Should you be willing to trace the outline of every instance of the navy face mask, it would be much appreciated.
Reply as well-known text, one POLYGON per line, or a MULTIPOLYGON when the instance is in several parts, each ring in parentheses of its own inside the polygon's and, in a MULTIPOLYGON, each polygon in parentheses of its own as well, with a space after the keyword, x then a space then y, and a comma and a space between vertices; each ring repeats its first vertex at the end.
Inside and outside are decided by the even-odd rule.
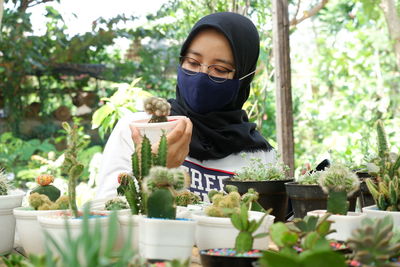
POLYGON ((221 83, 217 83, 209 78, 208 74, 200 72, 195 75, 189 75, 183 72, 181 67, 179 65, 178 70, 177 80, 180 92, 188 106, 196 113, 204 114, 215 111, 220 111, 229 103, 236 98, 239 88, 239 79, 229 79, 221 83))

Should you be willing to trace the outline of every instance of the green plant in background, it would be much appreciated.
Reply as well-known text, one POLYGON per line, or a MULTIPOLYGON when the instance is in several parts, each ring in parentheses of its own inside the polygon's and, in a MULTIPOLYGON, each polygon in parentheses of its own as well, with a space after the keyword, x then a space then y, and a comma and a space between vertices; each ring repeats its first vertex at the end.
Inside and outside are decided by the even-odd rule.
POLYGON ((378 144, 378 157, 374 158, 367 166, 369 173, 375 177, 376 177, 376 184, 372 179, 367 179, 366 183, 377 205, 380 210, 395 211, 400 211, 400 154, 392 153, 389 147, 385 131, 384 126, 382 121, 378 121, 376 125, 378 144))
POLYGON ((260 238, 264 237, 268 235, 267 233, 262 233, 255 235, 253 235, 256 230, 260 227, 263 221, 268 214, 269 213, 265 213, 259 220, 249 220, 248 210, 247 206, 243 204, 240 209, 240 213, 233 213, 231 216, 231 220, 232 224, 235 228, 239 230, 239 232, 235 240, 235 250, 239 253, 243 253, 252 250, 254 241, 254 239, 260 238))
POLYGON ((380 266, 385 267, 398 266, 397 264, 388 262, 390 259, 395 257, 400 256, 400 232, 396 233, 392 231, 393 227, 393 220, 391 216, 386 216, 383 218, 377 218, 374 220, 367 218, 363 220, 359 228, 353 231, 352 236, 347 241, 348 246, 353 250, 352 258, 357 261, 366 266, 380 266))
POLYGON ((84 166, 78 161, 77 156, 83 145, 85 144, 83 140, 79 138, 77 130, 79 126, 75 125, 72 128, 67 122, 63 122, 62 125, 64 129, 67 133, 67 149, 65 152, 65 157, 64 162, 62 167, 68 176, 68 189, 69 205, 75 217, 78 217, 78 213, 76 201, 76 190, 77 180, 82 173, 84 168, 84 166))
POLYGON ((299 176, 297 180, 298 184, 305 185, 318 185, 318 182, 323 171, 316 171, 312 172, 308 172, 304 174, 299 176))
POLYGON ((346 215, 349 207, 349 204, 346 197, 352 194, 359 189, 360 182, 356 174, 349 169, 345 166, 340 164, 333 164, 321 174, 320 178, 319 183, 323 190, 328 194, 327 205, 327 211, 334 214, 346 215))
POLYGON ((108 210, 118 210, 127 209, 129 208, 129 204, 124 200, 120 198, 113 198, 115 199, 108 200, 105 204, 105 209, 108 210))
POLYGON ((151 118, 148 122, 148 123, 167 122, 167 116, 169 116, 170 112, 171 106, 166 99, 157 97, 149 97, 144 100, 144 104, 143 105, 145 112, 153 116, 151 118))
POLYGON ((147 216, 150 218, 155 218, 176 219, 176 205, 175 201, 176 197, 176 192, 187 187, 189 182, 183 170, 175 169, 169 169, 165 167, 157 166, 153 166, 150 170, 145 182, 148 196, 147 203, 147 216))
MULTIPOLYGON (((239 170, 235 172, 237 173, 233 176, 232 180, 249 181, 266 181, 279 180, 283 180, 287 179, 287 171, 289 170, 288 166, 284 165, 281 161, 274 164, 266 164, 262 162, 260 158, 250 158, 250 162, 248 166, 243 167, 239 170)), ((241 156, 246 157, 246 155, 244 154, 241 156)))
POLYGON ((330 229, 331 223, 328 219, 329 215, 326 215, 320 218, 313 216, 305 216, 304 219, 295 219, 292 223, 286 224, 278 222, 271 226, 269 232, 272 240, 278 247, 278 251, 267 251, 263 253, 263 257, 259 260, 261 266, 276 267, 286 266, 297 267, 305 267, 322 266, 335 267, 346 266, 344 256, 332 250, 326 236, 333 232, 330 229), (300 248, 300 254, 295 248, 300 248))
POLYGON ((120 185, 117 189, 118 194, 125 195, 133 214, 146 214, 145 206, 146 196, 143 187, 143 180, 149 173, 152 166, 160 166, 165 167, 167 159, 167 140, 165 134, 163 134, 160 140, 157 154, 153 154, 150 141, 145 134, 139 148, 132 155, 132 163, 133 177, 129 174, 124 173, 118 176, 118 180, 120 185))
POLYGON ((111 97, 101 98, 106 103, 94 112, 92 118, 92 129, 99 129, 99 134, 102 138, 113 129, 118 120, 131 112, 136 112, 142 108, 141 106, 144 98, 151 96, 151 94, 137 87, 137 83, 141 80, 138 78, 133 81, 130 85, 126 84, 114 85, 116 89, 115 93, 111 97))
POLYGON ((7 195, 9 190, 9 183, 6 176, 5 175, 4 171, 1 168, 0 171, 0 195, 7 195))
POLYGON ((175 201, 177 206, 185 206, 185 207, 192 204, 198 204, 201 202, 201 198, 196 194, 187 190, 186 191, 178 192, 176 196, 175 201))

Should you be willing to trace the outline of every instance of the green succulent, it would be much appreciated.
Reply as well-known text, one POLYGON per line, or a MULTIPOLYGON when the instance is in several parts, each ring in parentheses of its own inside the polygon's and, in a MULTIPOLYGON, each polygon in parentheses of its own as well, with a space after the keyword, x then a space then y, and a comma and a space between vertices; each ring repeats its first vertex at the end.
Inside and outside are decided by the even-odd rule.
POLYGON ((370 174, 374 176, 376 180, 368 179, 366 181, 367 186, 380 210, 393 211, 400 211, 400 154, 391 153, 388 144, 384 127, 382 121, 378 121, 376 127, 378 139, 378 157, 374 158, 367 164, 370 174))
POLYGON ((318 185, 318 182, 323 171, 315 171, 313 172, 308 172, 300 176, 299 175, 298 181, 297 179, 298 184, 305 185, 318 185))
POLYGON ((0 195, 7 195, 9 190, 9 184, 4 172, 0 169, 0 195))
POLYGON ((364 265, 371 266, 380 266, 384 267, 397 266, 399 265, 392 263, 388 260, 393 257, 400 256, 400 239, 399 234, 395 235, 393 231, 393 220, 391 216, 386 216, 386 217, 374 220, 367 218, 362 221, 361 227, 353 231, 352 236, 347 242, 348 246, 353 250, 353 258, 364 265))
POLYGON ((250 162, 249 165, 242 168, 236 172, 232 179, 242 181, 266 181, 279 180, 283 180, 287 179, 286 173, 289 168, 281 162, 278 162, 274 164, 264 164, 260 158, 250 158, 250 162))
POLYGON ((185 206, 185 207, 191 204, 198 204, 201 202, 201 198, 196 194, 187 190, 188 191, 184 191, 177 194, 176 199, 176 205, 179 206, 185 206))
POLYGON ((105 204, 105 209, 110 211, 113 210, 117 210, 128 209, 129 207, 128 203, 122 199, 120 198, 115 198, 108 200, 105 204))
POLYGON ((359 189, 360 182, 356 174, 349 169, 345 166, 340 164, 334 164, 325 170, 320 176, 319 183, 323 190, 328 194, 327 207, 327 211, 336 214, 346 215, 349 207, 349 204, 347 200, 347 196, 352 194, 355 191, 359 189))

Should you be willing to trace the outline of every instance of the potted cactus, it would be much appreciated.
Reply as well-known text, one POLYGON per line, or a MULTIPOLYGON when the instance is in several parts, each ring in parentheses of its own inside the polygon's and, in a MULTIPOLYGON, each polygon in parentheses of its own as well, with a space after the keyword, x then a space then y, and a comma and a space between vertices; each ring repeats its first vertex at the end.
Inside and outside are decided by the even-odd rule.
POLYGON ((167 133, 175 127, 179 119, 185 118, 185 116, 169 116, 170 114, 171 105, 165 99, 157 97, 150 97, 146 99, 145 98, 143 106, 144 110, 151 117, 146 119, 136 120, 130 124, 140 130, 142 136, 146 135, 149 139, 152 144, 157 144, 163 132, 167 133))
POLYGON ((356 229, 360 225, 361 221, 365 216, 365 214, 354 212, 348 212, 349 206, 348 197, 356 192, 359 188, 360 183, 356 174, 342 164, 334 164, 322 173, 319 179, 319 183, 328 196, 327 201, 327 210, 316 210, 308 212, 307 215, 321 216, 327 212, 333 214, 329 219, 333 221, 332 228, 337 231, 329 235, 330 238, 342 241, 346 240, 350 235, 352 230, 356 229))
POLYGON ((20 207, 25 193, 21 191, 12 190, 6 176, 4 172, 0 168, 0 226, 0 255, 6 254, 10 253, 13 248, 14 243, 15 225, 15 219, 12 213, 12 210, 17 207, 20 207))
POLYGON ((353 250, 351 258, 360 264, 356 266, 382 266, 399 266, 400 256, 400 232, 396 233, 392 231, 393 227, 393 220, 391 216, 386 216, 386 217, 373 220, 370 218, 366 218, 361 222, 361 226, 357 229, 353 231, 352 236, 347 241, 348 246, 353 250), (397 261, 397 265, 396 263, 392 261, 397 261))
POLYGON ((257 229, 262 225, 263 221, 268 214, 266 213, 259 219, 250 220, 248 208, 245 204, 241 204, 240 213, 233 213, 230 218, 233 225, 239 232, 236 237, 234 248, 210 249, 200 251, 200 254, 202 265, 206 267, 221 266, 252 266, 252 263, 258 260, 258 258, 262 256, 261 251, 252 249, 255 239, 266 237, 268 233, 262 233, 254 234, 257 229))
POLYGON ((47 174, 41 174, 36 179, 38 186, 32 190, 28 198, 29 207, 19 207, 14 209, 13 213, 16 219, 16 225, 22 246, 27 254, 42 254, 45 252, 44 237, 39 224, 37 220, 37 216, 42 215, 48 215, 57 213, 61 210, 65 210, 69 208, 69 201, 68 196, 60 196, 60 190, 51 184, 54 182, 54 176, 47 174))
POLYGON ((237 187, 240 194, 245 194, 249 188, 254 188, 259 194, 259 202, 265 210, 272 208, 271 214, 276 217, 276 221, 285 221, 287 213, 288 199, 285 188, 285 183, 293 181, 293 178, 287 178, 286 174, 288 167, 281 162, 278 162, 274 164, 264 164, 259 158, 251 158, 249 166, 244 167, 236 172, 236 174, 231 178, 223 180, 223 185, 234 185, 237 187))
POLYGON ((396 227, 400 227, 400 154, 390 152, 384 127, 382 121, 377 121, 378 151, 378 156, 367 165, 370 174, 374 176, 376 180, 376 184, 372 179, 367 179, 366 182, 369 190, 374 198, 376 205, 363 208, 363 212, 367 213, 368 217, 382 217, 389 215, 393 217, 394 225, 396 227))
MULTIPOLYGON (((307 213, 309 211, 327 208, 327 196, 322 189, 318 182, 321 175, 326 168, 330 166, 330 162, 326 159, 320 163, 316 166, 315 170, 311 170, 311 166, 309 164, 307 167, 296 179, 296 181, 292 182, 285 183, 286 191, 288 195, 292 205, 294 216, 296 218, 303 218, 307 213)), ((357 200, 358 194, 354 194, 350 196, 349 195, 348 200, 350 204, 349 211, 355 211, 357 200)))
MULTIPOLYGON (((61 211, 55 214, 47 215, 39 215, 37 218, 42 229, 53 239, 60 243, 67 237, 67 235, 74 239, 78 237, 82 228, 82 212, 79 212, 76 202, 76 189, 77 181, 83 171, 84 167, 78 160, 77 157, 84 141, 78 135, 78 128, 77 124, 72 127, 67 123, 63 121, 62 125, 67 134, 67 148, 64 154, 65 157, 62 168, 68 174, 68 201, 69 211, 61 211), (69 225, 69 232, 66 231, 66 225, 69 225)), ((90 226, 93 227, 98 223, 104 236, 106 234, 108 218, 107 218, 106 214, 99 212, 92 212, 92 216, 89 221, 90 226)), ((105 242, 102 247, 106 247, 105 242)), ((53 252, 58 253, 55 249, 53 252)))
POLYGON ((176 218, 176 199, 177 191, 184 189, 189 185, 189 177, 182 169, 170 169, 160 166, 153 166, 150 170, 148 175, 145 179, 145 190, 147 194, 146 206, 147 210, 147 217, 143 217, 139 221, 140 234, 139 239, 141 255, 148 259, 157 259, 166 260, 179 259, 184 260, 191 257, 192 249, 194 244, 195 230, 196 223, 192 219, 176 218))
MULTIPOLYGON (((233 248, 235 244, 235 237, 238 233, 238 229, 235 229, 230 218, 232 214, 236 214, 240 213, 240 208, 243 203, 249 211, 249 218, 253 220, 259 220, 266 214, 258 202, 259 194, 253 189, 249 189, 247 193, 241 196, 237 191, 237 187, 229 185, 231 186, 226 186, 226 190, 228 193, 219 192, 215 190, 211 190, 207 195, 213 204, 207 207, 202 211, 192 214, 193 219, 197 222, 196 233, 196 245, 201 250, 227 248, 233 248)), ((256 234, 267 232, 269 227, 273 222, 275 217, 272 215, 268 215, 255 233, 256 234)), ((253 248, 256 249, 268 249, 268 239, 264 237, 255 240, 253 248)))

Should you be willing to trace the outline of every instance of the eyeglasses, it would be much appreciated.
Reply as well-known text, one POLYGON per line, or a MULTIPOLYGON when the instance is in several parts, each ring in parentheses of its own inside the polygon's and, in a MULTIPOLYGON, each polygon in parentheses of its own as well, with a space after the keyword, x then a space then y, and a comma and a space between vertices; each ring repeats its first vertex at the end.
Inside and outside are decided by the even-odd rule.
POLYGON ((182 71, 188 75, 192 75, 190 76, 197 75, 201 70, 202 66, 206 66, 207 68, 207 73, 210 79, 215 82, 220 83, 224 82, 229 78, 229 74, 235 71, 235 69, 229 69, 223 66, 216 64, 209 65, 203 64, 198 61, 195 59, 189 57, 183 56, 181 57, 180 58, 180 66, 182 67, 182 71))

